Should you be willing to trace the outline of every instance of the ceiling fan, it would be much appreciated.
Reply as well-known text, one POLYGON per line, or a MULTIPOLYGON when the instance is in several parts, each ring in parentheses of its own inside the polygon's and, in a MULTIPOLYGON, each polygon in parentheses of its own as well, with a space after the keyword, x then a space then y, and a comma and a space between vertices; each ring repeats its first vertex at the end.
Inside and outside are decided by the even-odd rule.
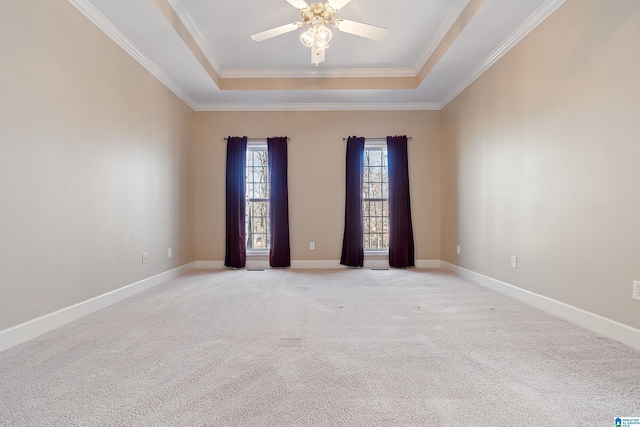
POLYGON ((291 23, 252 35, 251 39, 255 41, 261 41, 296 30, 308 25, 309 29, 300 36, 301 42, 307 47, 311 48, 311 62, 317 66, 325 60, 325 52, 332 38, 332 33, 325 25, 332 25, 337 30, 380 42, 385 36, 388 29, 372 25, 343 19, 334 19, 336 12, 352 0, 328 0, 324 3, 307 3, 303 0, 285 0, 300 11, 303 21, 291 23))

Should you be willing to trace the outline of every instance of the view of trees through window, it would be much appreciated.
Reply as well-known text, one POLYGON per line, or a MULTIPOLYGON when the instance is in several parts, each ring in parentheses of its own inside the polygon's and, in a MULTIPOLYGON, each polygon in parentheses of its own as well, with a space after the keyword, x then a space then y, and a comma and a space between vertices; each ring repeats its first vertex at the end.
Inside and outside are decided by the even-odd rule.
MULTIPOLYGON (((384 250, 389 248, 389 227, 388 216, 389 212, 388 193, 388 170, 387 151, 385 146, 365 146, 363 177, 363 206, 364 250, 384 250)), ((246 174, 246 231, 247 239, 246 246, 248 250, 266 250, 270 249, 269 201, 268 159, 266 146, 248 146, 247 151, 246 174)))
POLYGON ((365 147, 365 153, 363 175, 363 213, 364 235, 364 250, 379 250, 388 249, 389 245, 389 226, 388 217, 389 213, 388 192, 388 170, 387 151, 385 146, 375 147, 365 147))
POLYGON ((248 146, 247 151, 246 176, 246 198, 247 202, 246 211, 246 232, 247 238, 246 247, 250 250, 266 250, 270 248, 269 209, 269 192, 267 146, 248 146))

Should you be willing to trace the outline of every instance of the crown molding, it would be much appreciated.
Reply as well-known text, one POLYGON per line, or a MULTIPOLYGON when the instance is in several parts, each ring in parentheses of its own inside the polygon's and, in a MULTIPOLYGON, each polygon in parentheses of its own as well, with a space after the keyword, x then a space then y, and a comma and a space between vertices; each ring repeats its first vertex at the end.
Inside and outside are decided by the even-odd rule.
POLYGON ((447 17, 430 43, 427 47, 412 71, 413 71, 413 76, 417 76, 420 71, 425 65, 433 53, 440 44, 453 25, 454 25, 460 15, 464 11, 470 0, 459 0, 450 11, 447 17))
POLYGON ((87 0, 67 0, 71 4, 101 30, 119 46, 148 71, 159 81, 191 108, 194 109, 196 104, 162 69, 145 55, 100 12, 87 0))
POLYGON ((415 71, 411 68, 372 68, 350 69, 317 69, 233 69, 223 70, 221 74, 221 78, 356 78, 383 77, 387 78, 416 77, 415 71))
MULTIPOLYGON (((358 110, 441 110, 461 93, 505 54, 563 4, 567 0, 547 0, 534 13, 468 74, 439 102, 354 104, 355 103, 310 103, 218 104, 198 103, 189 97, 185 91, 154 62, 143 53, 88 0, 69 0, 67 1, 86 17, 173 93, 195 111, 335 111, 358 110)), ((241 70, 230 69, 222 71, 222 78, 272 78, 276 76, 288 78, 320 77, 333 78, 366 77, 389 78, 416 77, 416 70, 409 68, 373 68, 356 70, 339 69, 331 70, 293 70, 271 69, 241 70)), ((168 0, 214 69, 220 69, 206 46, 206 42, 189 14, 179 0, 168 0)), ((470 0, 458 0, 424 54, 420 62, 428 61, 444 35, 470 0)))
POLYGON ((511 49, 516 45, 527 35, 540 24, 567 0, 548 0, 543 4, 535 12, 508 37, 488 56, 470 72, 467 76, 460 80, 459 84, 450 92, 447 94, 440 104, 439 109, 444 108, 447 104, 453 100, 511 49))
POLYGON ((173 9, 174 11, 188 31, 217 74, 223 77, 221 73, 222 67, 213 54, 206 41, 206 40, 195 23, 191 15, 180 0, 167 0, 173 9))
POLYGON ((198 104, 193 110, 201 112, 226 111, 226 112, 241 111, 344 111, 419 111, 440 110, 439 103, 379 103, 374 104, 370 103, 357 104, 337 103, 276 103, 272 104, 198 104))

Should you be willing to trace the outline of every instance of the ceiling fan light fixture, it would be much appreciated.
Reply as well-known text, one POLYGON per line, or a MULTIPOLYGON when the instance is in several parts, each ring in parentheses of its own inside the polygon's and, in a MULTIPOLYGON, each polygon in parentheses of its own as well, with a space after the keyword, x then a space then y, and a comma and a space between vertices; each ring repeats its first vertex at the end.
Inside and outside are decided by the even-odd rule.
POLYGON ((318 29, 315 38, 316 46, 323 48, 329 47, 329 43, 332 38, 332 32, 328 28, 322 25, 318 29))
POLYGON ((299 29, 305 25, 309 25, 309 29, 299 36, 303 46, 311 49, 311 62, 317 66, 319 62, 323 62, 325 58, 325 52, 332 38, 332 32, 325 25, 333 25, 336 30, 379 41, 383 39, 387 30, 381 27, 342 19, 335 19, 335 13, 352 0, 327 0, 323 3, 313 3, 309 4, 304 0, 286 0, 299 10, 304 22, 297 22, 285 25, 250 36, 253 40, 260 41, 299 29))
POLYGON ((312 49, 312 63, 317 65, 324 60, 324 50, 329 48, 329 43, 332 38, 332 33, 329 28, 325 27, 323 19, 319 16, 315 16, 313 20, 312 26, 299 37, 303 45, 312 49))
POLYGON ((300 39, 303 45, 309 48, 311 48, 313 45, 315 41, 315 34, 313 30, 314 29, 310 29, 301 34, 300 39))

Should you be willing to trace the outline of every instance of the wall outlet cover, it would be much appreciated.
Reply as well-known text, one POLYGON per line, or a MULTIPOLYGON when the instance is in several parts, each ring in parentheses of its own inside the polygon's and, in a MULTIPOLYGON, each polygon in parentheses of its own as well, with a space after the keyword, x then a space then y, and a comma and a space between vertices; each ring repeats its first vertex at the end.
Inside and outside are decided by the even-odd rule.
POLYGON ((640 300, 640 281, 633 280, 633 298, 637 300, 640 300))

